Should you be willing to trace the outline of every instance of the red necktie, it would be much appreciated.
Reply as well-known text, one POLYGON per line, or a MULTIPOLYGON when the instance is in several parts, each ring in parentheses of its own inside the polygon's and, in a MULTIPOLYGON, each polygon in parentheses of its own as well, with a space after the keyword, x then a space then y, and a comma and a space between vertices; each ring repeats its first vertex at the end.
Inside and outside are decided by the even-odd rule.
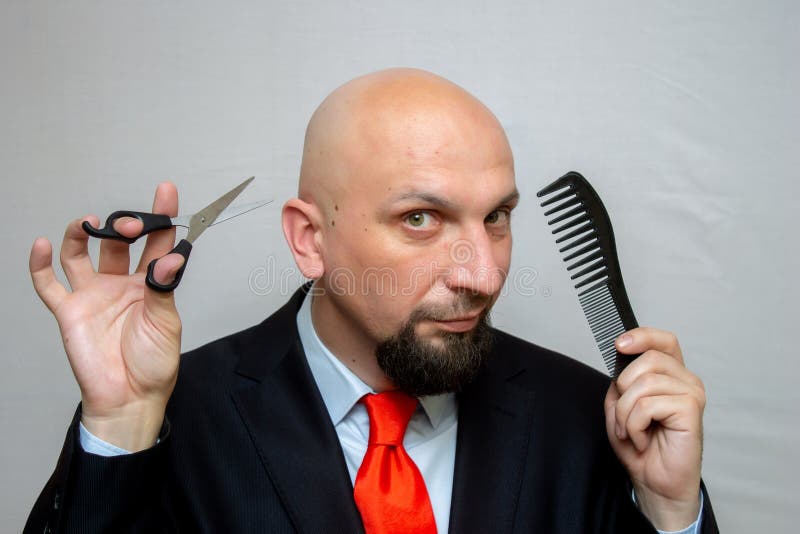
POLYGON ((416 408, 417 399, 399 391, 389 391, 378 394, 368 394, 361 399, 367 410, 370 422, 370 432, 367 450, 356 477, 354 495, 367 534, 436 534, 436 527, 432 509, 424 481, 418 469, 403 447, 403 437, 409 421, 416 408))

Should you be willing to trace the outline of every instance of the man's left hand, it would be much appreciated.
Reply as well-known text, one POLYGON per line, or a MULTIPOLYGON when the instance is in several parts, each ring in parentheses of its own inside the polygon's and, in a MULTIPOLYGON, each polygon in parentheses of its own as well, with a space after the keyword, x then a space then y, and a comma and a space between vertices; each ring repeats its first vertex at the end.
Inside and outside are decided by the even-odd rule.
POLYGON ((700 379, 685 367, 678 340, 672 333, 648 327, 640 327, 627 332, 617 339, 616 345, 619 352, 627 354, 643 353, 630 364, 610 386, 605 399, 606 426, 609 440, 614 451, 629 473, 640 509, 658 530, 681 530, 693 523, 698 516, 702 449, 702 416, 706 401, 704 385, 700 379))

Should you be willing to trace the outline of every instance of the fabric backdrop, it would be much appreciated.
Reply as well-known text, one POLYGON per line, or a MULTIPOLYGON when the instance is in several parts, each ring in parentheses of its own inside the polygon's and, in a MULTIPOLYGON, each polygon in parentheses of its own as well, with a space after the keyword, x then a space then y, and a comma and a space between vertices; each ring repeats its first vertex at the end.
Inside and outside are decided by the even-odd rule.
POLYGON ((63 352, 56 324, 32 291, 27 272, 27 252, 36 235, 47 236, 58 246, 67 221, 91 212, 104 218, 114 209, 148 209, 156 183, 170 179, 178 185, 183 208, 195 210, 250 175, 258 177, 241 201, 274 198, 272 205, 208 231, 198 243, 178 294, 187 349, 257 322, 277 308, 301 281, 279 229, 280 205, 295 193, 304 129, 311 112, 330 90, 354 76, 395 65, 430 69, 464 86, 492 108, 507 130, 515 153, 521 204, 514 217, 515 246, 509 282, 493 316, 496 326, 602 369, 602 362, 536 202, 535 191, 569 169, 580 170, 595 184, 612 217, 628 293, 640 322, 677 332, 688 364, 707 384, 704 475, 725 533, 793 532, 798 493, 798 365, 795 344, 798 290, 792 278, 800 269, 793 223, 797 215, 800 120, 798 63, 800 3, 788 1, 550 1, 424 1, 73 2, 5 0, 0 5, 0 168, 3 206, 0 230, 3 352, 0 382, 0 532, 17 532, 53 467, 79 393, 63 352))

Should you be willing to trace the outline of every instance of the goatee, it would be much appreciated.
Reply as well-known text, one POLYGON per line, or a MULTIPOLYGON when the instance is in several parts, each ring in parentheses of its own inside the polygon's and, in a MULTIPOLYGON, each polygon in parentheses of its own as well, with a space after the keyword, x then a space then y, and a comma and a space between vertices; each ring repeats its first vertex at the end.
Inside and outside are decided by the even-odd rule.
POLYGON ((423 320, 442 319, 435 314, 420 308, 414 312, 396 335, 389 338, 379 344, 376 349, 377 362, 387 377, 400 389, 413 396, 425 396, 460 391, 475 378, 492 347, 492 335, 488 308, 482 312, 475 327, 471 331, 461 332, 441 332, 437 343, 421 338, 416 334, 415 326, 423 320))

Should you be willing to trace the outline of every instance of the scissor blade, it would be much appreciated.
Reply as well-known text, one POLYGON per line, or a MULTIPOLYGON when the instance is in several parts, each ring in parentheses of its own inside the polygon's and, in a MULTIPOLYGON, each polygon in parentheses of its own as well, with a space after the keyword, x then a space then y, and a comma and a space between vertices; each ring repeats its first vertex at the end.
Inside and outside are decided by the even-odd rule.
POLYGON ((242 204, 230 207, 221 212, 211 226, 221 223, 248 212, 259 208, 272 202, 274 200, 261 200, 263 201, 254 202, 246 204, 242 204))
MULTIPOLYGON (((240 204, 226 208, 210 226, 216 225, 248 212, 259 208, 274 201, 272 200, 263 200, 246 204, 240 204)), ((173 226, 189 227, 193 215, 182 215, 184 216, 173 217, 171 220, 173 226)))
POLYGON ((255 177, 250 177, 238 186, 210 204, 205 208, 193 215, 190 221, 189 230, 186 240, 192 243, 210 226, 214 223, 219 216, 233 201, 252 181, 255 177))

